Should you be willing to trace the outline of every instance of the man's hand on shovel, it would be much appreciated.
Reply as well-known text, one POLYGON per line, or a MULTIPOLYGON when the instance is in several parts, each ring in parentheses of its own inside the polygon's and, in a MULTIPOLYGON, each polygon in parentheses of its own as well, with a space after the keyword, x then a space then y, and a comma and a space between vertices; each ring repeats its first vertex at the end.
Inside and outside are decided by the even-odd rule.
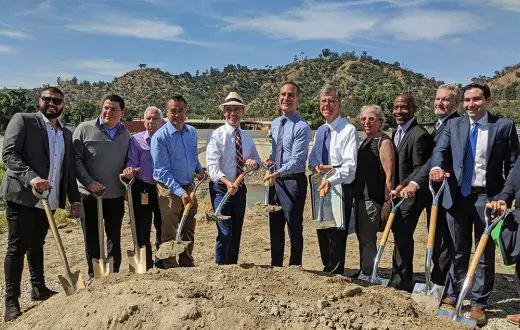
POLYGON ((185 209, 188 204, 193 202, 193 201, 190 195, 186 192, 184 192, 181 197, 182 202, 183 204, 183 206, 185 209))
POLYGON ((507 210, 507 205, 506 201, 502 200, 497 200, 499 201, 488 201, 486 207, 494 210, 491 214, 491 220, 493 221, 500 216, 507 210))
POLYGON ((32 185, 32 186, 37 192, 42 193, 45 191, 50 190, 50 186, 49 181, 41 178, 34 178, 36 179, 32 179, 30 184, 32 185))
POLYGON ((138 168, 128 167, 124 169, 122 174, 123 174, 126 179, 132 179, 136 174, 136 173, 140 172, 140 168, 138 168))

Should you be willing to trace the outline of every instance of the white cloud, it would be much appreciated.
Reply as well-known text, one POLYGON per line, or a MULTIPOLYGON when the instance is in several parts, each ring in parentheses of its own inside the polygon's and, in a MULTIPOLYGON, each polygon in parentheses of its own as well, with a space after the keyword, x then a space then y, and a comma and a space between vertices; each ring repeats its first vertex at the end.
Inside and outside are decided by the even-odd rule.
POLYGON ((24 10, 20 12, 14 13, 14 16, 18 16, 35 15, 41 14, 50 10, 51 6, 52 0, 44 0, 39 2, 37 2, 39 3, 35 6, 31 8, 24 10))
POLYGON ((499 8, 512 11, 519 12, 520 12, 520 1, 518 0, 486 0, 487 3, 493 6, 499 7, 499 8))
POLYGON ((15 50, 11 47, 4 45, 0 44, 0 53, 10 53, 14 51, 15 50))
POLYGON ((7 29, 0 29, 0 36, 3 36, 11 38, 20 39, 30 39, 31 37, 30 35, 24 32, 15 30, 7 29))
POLYGON ((227 24, 224 29, 230 31, 243 30, 260 32, 274 39, 291 40, 320 40, 349 41, 377 37, 382 38, 393 37, 400 40, 432 40, 448 36, 461 35, 484 27, 476 16, 465 12, 420 9, 420 5, 428 2, 424 0, 409 1, 399 0, 360 0, 343 3, 324 2, 318 3, 310 1, 299 8, 274 14, 246 15, 222 18, 227 24), (376 9, 382 4, 393 6, 391 11, 376 9))
POLYGON ((121 75, 129 71, 137 68, 136 64, 132 64, 116 62, 111 59, 89 59, 85 60, 72 60, 65 63, 69 71, 74 72, 85 72, 91 75, 96 75, 108 77, 113 77, 121 75))
POLYGON ((429 40, 443 37, 463 34, 483 28, 484 26, 478 22, 478 18, 473 15, 468 13, 428 10, 415 10, 404 12, 400 15, 383 24, 383 27, 386 33, 393 35, 398 39, 405 40, 416 40, 425 39, 429 40))

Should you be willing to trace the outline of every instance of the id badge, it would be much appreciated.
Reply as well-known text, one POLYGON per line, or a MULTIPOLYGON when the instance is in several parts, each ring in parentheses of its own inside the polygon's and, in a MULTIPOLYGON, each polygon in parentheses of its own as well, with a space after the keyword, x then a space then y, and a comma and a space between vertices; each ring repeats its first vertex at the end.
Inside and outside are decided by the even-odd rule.
POLYGON ((141 205, 148 205, 148 194, 147 192, 143 192, 142 194, 141 192, 141 205))

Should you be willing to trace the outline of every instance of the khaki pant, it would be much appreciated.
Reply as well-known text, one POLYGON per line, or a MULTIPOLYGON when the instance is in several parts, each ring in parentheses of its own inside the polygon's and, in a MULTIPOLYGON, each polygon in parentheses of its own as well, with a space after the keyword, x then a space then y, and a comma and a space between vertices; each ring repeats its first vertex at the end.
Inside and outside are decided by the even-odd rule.
MULTIPOLYGON (((162 232, 161 241, 162 243, 176 239, 177 230, 184 209, 181 198, 175 195, 167 188, 163 185, 157 183, 159 209, 161 214, 162 222, 162 232)), ((191 242, 188 246, 185 252, 181 253, 178 258, 178 264, 174 257, 164 261, 171 267, 180 265, 189 267, 194 265, 192 254, 193 250, 194 238, 196 222, 194 215, 196 214, 198 205, 196 200, 195 200, 186 220, 181 237, 182 240, 191 242)), ((187 190, 188 194, 192 192, 194 187, 190 186, 187 190)))

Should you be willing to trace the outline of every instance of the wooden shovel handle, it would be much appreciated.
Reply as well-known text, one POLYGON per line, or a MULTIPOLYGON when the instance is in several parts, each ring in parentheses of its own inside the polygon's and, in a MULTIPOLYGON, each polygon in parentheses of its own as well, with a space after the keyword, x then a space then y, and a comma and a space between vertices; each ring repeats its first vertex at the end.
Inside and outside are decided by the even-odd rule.
POLYGON ((321 189, 319 189, 319 195, 320 197, 324 197, 325 195, 325 189, 323 188, 321 189))
POLYGON ((467 272, 467 277, 473 277, 475 273, 481 257, 483 254, 488 242, 489 238, 489 234, 483 233, 481 237, 478 245, 474 254, 474 255, 467 272))
POLYGON ((395 216, 395 212, 391 212, 388 217, 383 234, 380 242, 379 245, 385 245, 387 240, 394 221, 395 216))
POLYGON ((429 249, 433 249, 434 245, 436 231, 437 223, 438 210, 438 206, 432 206, 431 210, 430 223, 428 230, 428 234, 427 247, 429 249))
POLYGON ((233 184, 237 189, 244 179, 244 173, 241 173, 236 179, 233 184))
POLYGON ((264 176, 263 180, 264 186, 268 187, 269 185, 268 181, 267 181, 270 174, 270 171, 268 170, 266 170, 264 176))

